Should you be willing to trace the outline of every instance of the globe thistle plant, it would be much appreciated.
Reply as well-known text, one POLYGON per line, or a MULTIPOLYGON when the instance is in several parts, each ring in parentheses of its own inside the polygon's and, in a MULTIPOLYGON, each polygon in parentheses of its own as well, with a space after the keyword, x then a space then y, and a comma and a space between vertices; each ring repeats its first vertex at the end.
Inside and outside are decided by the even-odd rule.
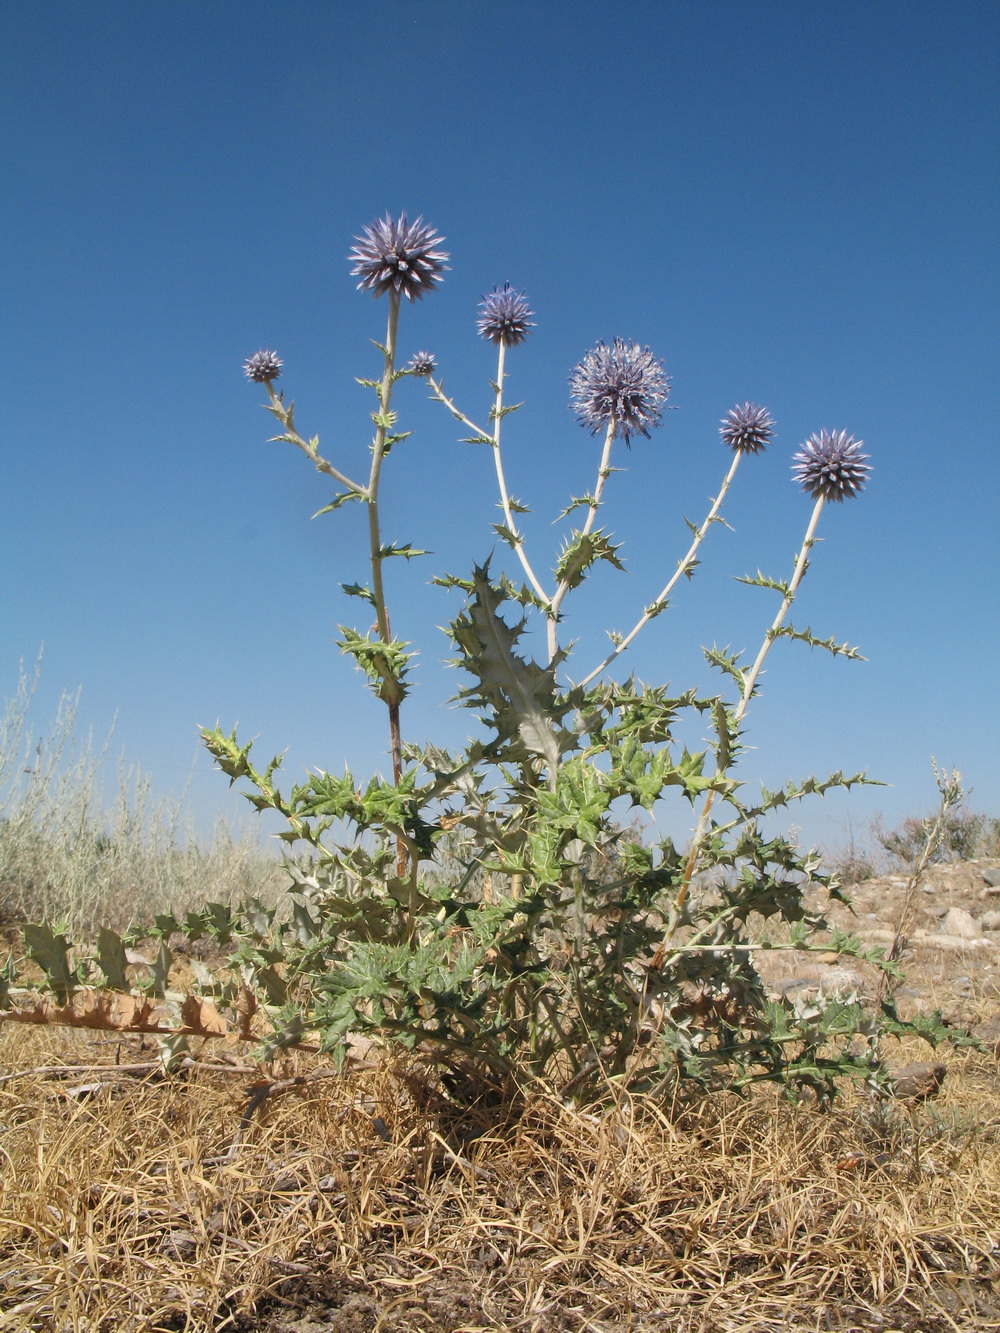
POLYGON ((418 351, 411 359, 406 367, 407 372, 415 376, 424 378, 433 375, 437 368, 435 358, 427 351, 418 351))
POLYGON ((436 286, 447 266, 448 254, 435 248, 444 240, 419 217, 411 224, 404 211, 396 221, 389 214, 364 228, 349 256, 353 264, 351 274, 361 278, 357 288, 371 291, 376 298, 387 292, 393 292, 397 300, 404 296, 411 302, 422 297, 436 286))
POLYGON ((257 383, 268 383, 280 377, 283 362, 274 351, 262 349, 246 360, 243 369, 248 379, 257 383))
POLYGON ((774 422, 767 410, 756 404, 747 402, 733 407, 722 421, 720 432, 723 441, 737 454, 754 454, 762 450, 771 442, 774 432, 774 422))
POLYGON ((601 341, 584 358, 571 374, 571 409, 576 412, 579 422, 593 434, 605 428, 611 428, 613 438, 623 438, 628 446, 632 435, 640 433, 648 438, 651 429, 661 424, 663 407, 669 392, 669 378, 664 374, 662 362, 654 357, 649 349, 616 337, 610 349, 601 341))
POLYGON ((793 458, 793 476, 814 499, 840 502, 859 494, 864 487, 871 470, 868 460, 869 456, 861 452, 863 441, 857 441, 844 430, 831 432, 823 430, 810 436, 793 458))
POLYGON ((524 293, 513 290, 508 282, 502 289, 495 287, 491 293, 483 298, 480 308, 481 313, 477 321, 477 329, 480 335, 498 345, 515 346, 523 342, 533 324, 529 318, 533 313, 524 293))

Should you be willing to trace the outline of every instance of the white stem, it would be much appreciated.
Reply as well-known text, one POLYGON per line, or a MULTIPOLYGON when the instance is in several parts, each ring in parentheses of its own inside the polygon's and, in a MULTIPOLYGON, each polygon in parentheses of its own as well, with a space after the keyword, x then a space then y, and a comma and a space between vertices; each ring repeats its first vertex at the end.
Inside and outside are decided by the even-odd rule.
MULTIPOLYGON (((610 463, 611 450, 617 424, 616 418, 612 417, 608 423, 595 491, 589 502, 587 518, 579 536, 584 537, 589 535, 596 519, 606 481, 611 472, 610 463)), ((549 605, 547 613, 548 619, 548 642, 549 662, 553 661, 558 650, 557 629, 559 609, 569 589, 568 581, 563 580, 558 585, 549 605)))
POLYGON ((350 479, 319 454, 315 446, 301 437, 287 418, 289 410, 285 408, 283 402, 269 381, 266 386, 271 399, 272 407, 276 409, 291 442, 308 456, 318 470, 325 473, 360 496, 367 496, 367 489, 350 479))
POLYGON ((505 356, 506 346, 501 340, 499 348, 492 440, 495 466, 506 527, 511 536, 513 548, 535 592, 547 606, 551 606, 551 600, 534 572, 525 552, 522 536, 517 529, 507 490, 502 460, 500 443, 505 356))
MULTIPOLYGON (((786 617, 807 567, 809 552, 815 541, 815 532, 824 503, 822 495, 816 502, 796 562, 795 569, 778 613, 765 635, 756 659, 749 672, 743 678, 740 701, 733 715, 734 726, 738 726, 745 714, 767 655, 786 617)), ((666 935, 667 942, 672 936, 694 872, 716 794, 708 790, 691 844, 681 886, 676 897, 666 935)), ((723 770, 719 764, 717 775, 723 770)))
POLYGON ((633 628, 604 660, 579 683, 581 688, 586 686, 605 671, 610 664, 627 649, 646 624, 658 614, 681 576, 689 569, 708 530, 715 519, 734 477, 742 455, 737 453, 719 492, 706 518, 698 530, 688 551, 680 562, 676 571, 655 600, 637 622, 633 628))

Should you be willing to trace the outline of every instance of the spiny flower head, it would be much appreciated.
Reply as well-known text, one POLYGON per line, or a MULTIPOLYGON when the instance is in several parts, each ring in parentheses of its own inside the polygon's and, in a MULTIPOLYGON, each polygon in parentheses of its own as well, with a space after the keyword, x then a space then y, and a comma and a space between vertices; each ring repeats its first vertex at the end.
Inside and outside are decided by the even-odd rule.
POLYGON ((631 435, 637 432, 649 437, 650 429, 662 423, 661 409, 669 393, 670 379, 664 374, 662 362, 654 357, 649 349, 616 337, 611 348, 600 342, 589 352, 571 374, 571 409, 575 411, 579 422, 593 434, 613 423, 613 435, 629 444, 631 435))
POLYGON ((533 313, 524 293, 512 290, 509 283, 505 283, 502 290, 495 286, 491 293, 483 298, 480 308, 481 313, 477 322, 477 329, 480 335, 497 345, 516 346, 526 338, 529 328, 535 327, 529 318, 533 313))
POLYGON ((376 298, 390 290, 412 301, 420 298, 437 285, 447 265, 448 254, 434 248, 444 240, 419 217, 411 224, 404 212, 395 221, 388 212, 385 217, 364 228, 349 256, 353 264, 351 274, 361 278, 357 289, 370 289, 376 298))
POLYGON ((747 402, 742 405, 738 405, 732 408, 722 421, 720 432, 722 439, 734 452, 742 454, 753 454, 765 448, 773 438, 774 430, 774 422, 767 410, 759 405, 747 402))
POLYGON ((437 367, 433 355, 425 351, 418 351, 407 364, 406 369, 409 373, 419 377, 426 377, 434 374, 437 367))
POLYGON ((280 377, 283 363, 276 353, 270 350, 260 350, 244 362, 244 373, 251 381, 259 383, 267 383, 280 377))
POLYGON ((793 458, 793 477, 815 499, 841 501, 859 494, 864 487, 871 470, 868 460, 870 456, 861 452, 863 441, 856 440, 845 431, 828 432, 823 430, 810 436, 793 458))

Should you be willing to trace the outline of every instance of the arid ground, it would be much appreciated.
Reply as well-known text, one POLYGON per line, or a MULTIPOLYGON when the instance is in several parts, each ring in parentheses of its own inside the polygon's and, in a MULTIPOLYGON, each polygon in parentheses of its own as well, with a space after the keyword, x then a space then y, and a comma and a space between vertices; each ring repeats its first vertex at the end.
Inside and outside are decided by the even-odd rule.
MULTIPOLYGON (((47 1333, 323 1333, 523 1331, 733 1333, 850 1329, 905 1333, 1000 1330, 1000 930, 986 928, 1000 901, 986 880, 1000 859, 932 867, 913 900, 899 1009, 939 1007, 951 1024, 979 1036, 983 1051, 889 1046, 891 1065, 941 1060, 947 1073, 935 1096, 877 1101, 864 1089, 847 1089, 831 1111, 786 1104, 773 1088, 670 1107, 622 1097, 599 1110, 573 1109, 541 1091, 512 1120, 485 1110, 475 1125, 448 1120, 418 1069, 374 1053, 344 1077, 331 1077, 317 1058, 291 1053, 274 1069, 266 1097, 259 1072, 239 1046, 219 1041, 180 1076, 156 1076, 156 1051, 148 1039, 8 1024, 0 1025, 0 1331, 47 1333)), ((865 968, 830 955, 773 953, 761 966, 775 993, 875 987, 865 968)), ((856 917, 837 907, 833 917, 871 941, 890 946, 905 911, 905 876, 866 881, 852 889, 856 917)))

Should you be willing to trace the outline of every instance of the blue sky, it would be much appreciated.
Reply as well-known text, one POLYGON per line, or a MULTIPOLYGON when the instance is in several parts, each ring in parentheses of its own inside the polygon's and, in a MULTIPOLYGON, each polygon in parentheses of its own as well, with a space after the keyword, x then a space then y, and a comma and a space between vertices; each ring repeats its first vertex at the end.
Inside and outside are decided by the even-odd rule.
MULTIPOLYGON (((1000 13, 992 3, 563 2, 189 3, 3 2, 1 289, 6 398, 0 424, 4 579, 1 694, 13 693, 19 659, 45 654, 34 724, 44 731, 61 691, 82 687, 80 720, 101 736, 117 714, 115 744, 167 794, 184 786, 196 754, 199 722, 259 736, 260 758, 287 749, 286 772, 387 769, 384 716, 334 646, 338 622, 368 627, 338 584, 366 580, 361 507, 309 521, 332 492, 298 452, 265 441, 272 423, 239 367, 260 346, 279 350, 300 426, 349 474, 366 469, 370 401, 353 377, 376 374, 386 306, 357 291, 345 257, 359 228, 387 211, 421 214, 446 237, 452 267, 434 295, 402 312, 400 351, 432 350, 448 388, 472 416, 486 417, 495 355, 474 331, 478 300, 504 280, 529 293, 538 327, 508 358, 509 397, 525 406, 505 424, 510 489, 535 511, 524 523, 535 563, 548 568, 559 546, 558 510, 592 486, 600 449, 567 412, 567 375, 596 340, 622 336, 650 346, 674 381, 664 427, 617 458, 605 513, 630 573, 603 569, 568 606, 581 674, 601 657, 605 628, 625 629, 663 584, 687 545, 682 515, 700 520, 728 465, 718 418, 745 398, 767 405, 779 429, 769 453, 745 462, 697 573, 623 661, 643 679, 711 687, 698 645, 716 642, 754 653, 775 609, 774 594, 733 583, 734 574, 788 576, 811 506, 789 479, 790 456, 811 431, 842 428, 865 440, 875 471, 863 497, 828 509, 792 621, 861 646, 863 664, 780 643, 750 714, 742 776, 751 783, 863 768, 892 786, 802 805, 792 816, 807 840, 835 844, 881 809, 890 821, 934 803, 930 758, 961 768, 976 808, 1000 812, 997 577, 998 58, 1000 13)), ((463 573, 490 552, 496 499, 488 453, 459 443, 453 421, 408 380, 395 401, 411 439, 388 461, 382 514, 386 536, 436 553, 388 572, 393 630, 420 650, 404 736, 457 745, 474 720, 445 704, 462 682, 441 666, 457 598, 427 583, 439 571, 463 573)), ((244 808, 203 755, 189 794, 200 828, 244 808)), ((689 816, 673 809, 662 822, 681 834, 689 816)))

